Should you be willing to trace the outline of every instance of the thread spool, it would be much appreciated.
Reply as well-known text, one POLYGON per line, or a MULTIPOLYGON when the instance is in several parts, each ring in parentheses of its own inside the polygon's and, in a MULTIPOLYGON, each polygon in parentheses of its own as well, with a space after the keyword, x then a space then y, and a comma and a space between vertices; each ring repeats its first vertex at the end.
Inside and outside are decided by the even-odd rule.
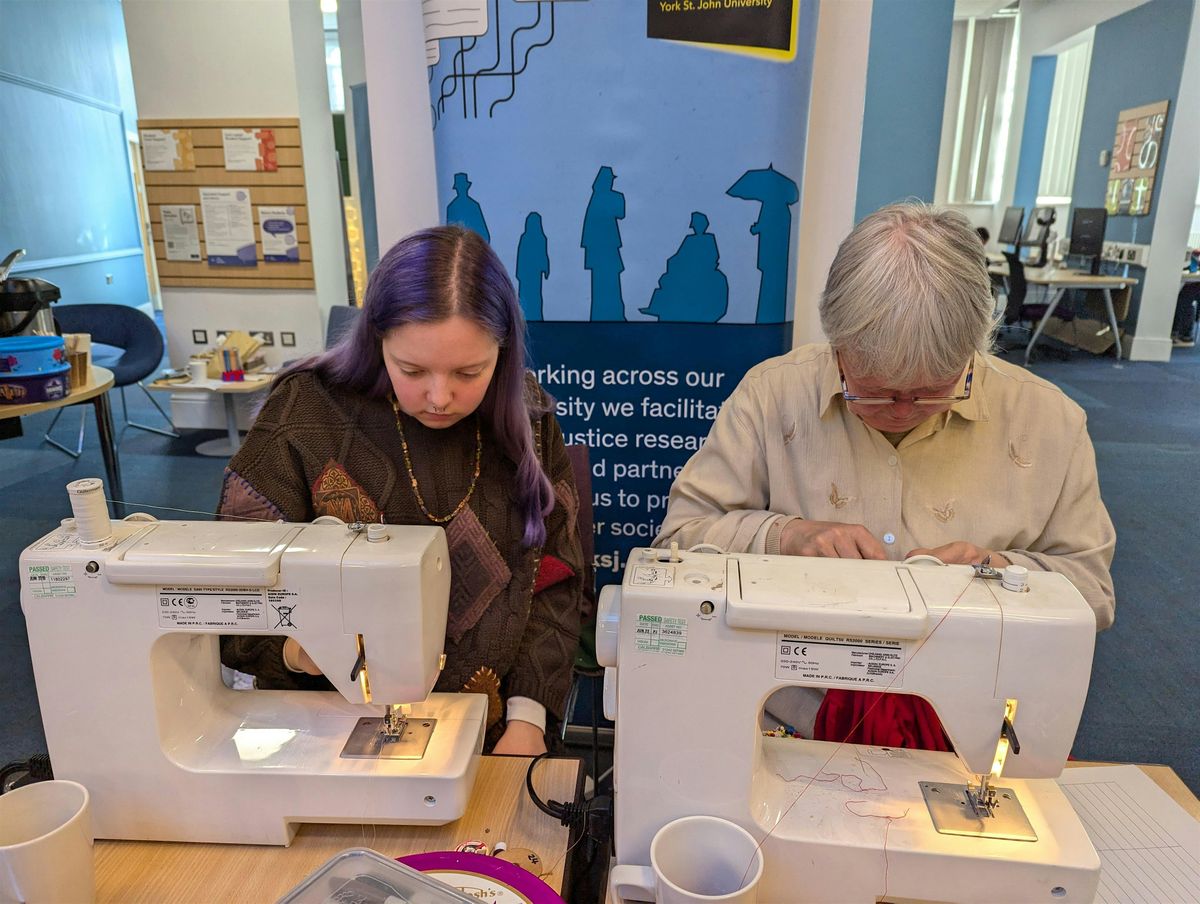
POLYGON ((97 478, 84 478, 69 483, 67 487, 77 530, 82 546, 95 547, 112 537, 111 523, 104 494, 103 480, 97 478))

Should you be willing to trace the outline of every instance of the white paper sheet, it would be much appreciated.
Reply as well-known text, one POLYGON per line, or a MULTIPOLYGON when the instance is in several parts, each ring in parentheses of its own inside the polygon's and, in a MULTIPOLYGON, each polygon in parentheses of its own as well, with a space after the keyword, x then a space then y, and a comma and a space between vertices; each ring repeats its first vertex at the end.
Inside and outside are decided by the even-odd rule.
POLYGON ((177 163, 177 159, 180 155, 174 130, 140 130, 140 140, 143 156, 143 166, 146 171, 175 171, 177 163))
POLYGON ((1097 904, 1169 904, 1200 900, 1200 825, 1135 765, 1069 768, 1057 780, 1079 816, 1102 861, 1101 879, 1096 899, 1097 904))
POLYGON ((162 205, 160 208, 167 261, 201 262, 201 253, 195 207, 194 205, 162 205))
POLYGON ((254 225, 249 188, 203 188, 199 190, 202 211, 206 250, 209 264, 217 266, 257 266, 257 256, 254 225))

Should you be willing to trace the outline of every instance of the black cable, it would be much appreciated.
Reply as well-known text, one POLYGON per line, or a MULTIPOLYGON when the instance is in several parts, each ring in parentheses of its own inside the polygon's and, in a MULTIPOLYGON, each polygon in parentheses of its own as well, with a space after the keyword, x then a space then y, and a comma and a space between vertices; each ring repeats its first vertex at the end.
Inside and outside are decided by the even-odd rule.
POLYGON ((45 754, 37 754, 26 760, 13 761, 0 768, 0 794, 4 793, 11 778, 25 773, 25 777, 21 784, 49 780, 54 778, 49 756, 45 754))

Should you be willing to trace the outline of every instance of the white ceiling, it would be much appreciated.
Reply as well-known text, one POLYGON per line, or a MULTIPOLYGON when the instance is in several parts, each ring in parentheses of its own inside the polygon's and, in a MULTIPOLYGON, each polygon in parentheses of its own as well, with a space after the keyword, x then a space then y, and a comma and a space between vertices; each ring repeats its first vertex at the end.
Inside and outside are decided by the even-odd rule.
POLYGON ((989 17, 997 11, 1012 4, 1015 0, 955 0, 954 19, 973 18, 984 18, 989 17))

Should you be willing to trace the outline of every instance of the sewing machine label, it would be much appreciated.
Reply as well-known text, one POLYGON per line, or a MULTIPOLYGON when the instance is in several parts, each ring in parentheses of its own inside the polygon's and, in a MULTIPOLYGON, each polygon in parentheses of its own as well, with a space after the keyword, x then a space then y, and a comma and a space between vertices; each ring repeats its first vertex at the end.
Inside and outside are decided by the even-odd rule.
POLYGON ((903 687, 903 682, 899 670, 907 658, 909 644, 898 640, 850 637, 834 635, 777 632, 776 677, 783 679, 803 678, 814 681, 833 681, 865 686, 882 686, 903 687))
POLYGON ((671 587, 674 583, 674 568, 660 565, 640 565, 634 567, 632 576, 629 583, 634 586, 648 586, 671 587))
POLYGON ((27 580, 34 598, 72 598, 77 595, 71 564, 28 565, 27 580))
POLYGON ((267 609, 262 588, 236 588, 193 586, 158 587, 159 627, 234 628, 267 628, 267 609))
POLYGON ((672 655, 683 655, 687 648, 687 619, 646 614, 639 614, 635 630, 636 645, 639 652, 666 653, 672 655))

